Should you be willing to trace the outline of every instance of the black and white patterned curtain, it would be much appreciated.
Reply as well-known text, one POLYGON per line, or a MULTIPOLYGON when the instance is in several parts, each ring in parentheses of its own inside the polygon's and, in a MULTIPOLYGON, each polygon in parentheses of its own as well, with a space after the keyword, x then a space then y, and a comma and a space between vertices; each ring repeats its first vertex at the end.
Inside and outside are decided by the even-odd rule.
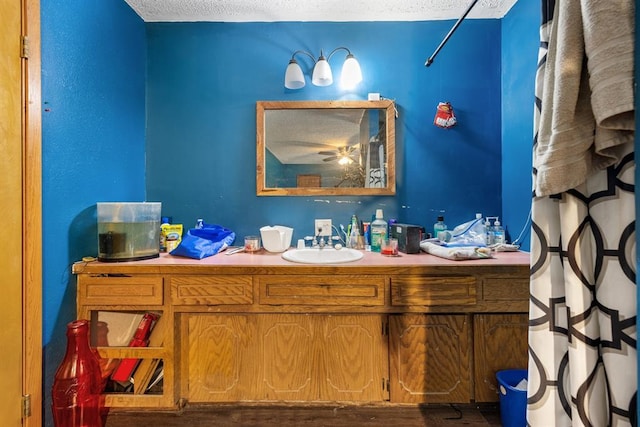
POLYGON ((528 396, 527 421, 530 426, 636 426, 637 367, 636 290, 634 120, 633 116, 634 0, 599 1, 591 0, 542 0, 543 15, 536 88, 532 218, 528 396))

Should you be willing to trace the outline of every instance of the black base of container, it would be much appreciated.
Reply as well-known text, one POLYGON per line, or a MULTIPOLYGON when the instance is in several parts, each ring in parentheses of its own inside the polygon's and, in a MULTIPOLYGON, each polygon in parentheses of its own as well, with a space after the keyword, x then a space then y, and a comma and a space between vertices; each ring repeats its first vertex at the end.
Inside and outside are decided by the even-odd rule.
POLYGON ((103 262, 120 262, 137 261, 151 259, 160 257, 159 256, 159 252, 158 254, 148 255, 136 257, 124 258, 103 258, 99 256, 98 257, 98 261, 103 262))

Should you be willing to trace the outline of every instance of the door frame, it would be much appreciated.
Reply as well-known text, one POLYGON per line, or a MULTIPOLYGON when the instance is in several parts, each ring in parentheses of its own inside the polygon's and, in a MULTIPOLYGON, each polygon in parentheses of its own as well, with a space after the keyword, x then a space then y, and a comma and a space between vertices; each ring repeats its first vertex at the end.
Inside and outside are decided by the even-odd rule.
POLYGON ((23 115, 22 128, 23 160, 23 222, 22 226, 23 242, 22 264, 23 274, 22 286, 23 290, 23 395, 30 397, 31 414, 23 419, 23 427, 39 427, 43 425, 42 358, 42 179, 42 154, 41 89, 41 40, 40 17, 40 0, 21 0, 22 8, 21 36, 27 40, 26 49, 22 63, 23 115))

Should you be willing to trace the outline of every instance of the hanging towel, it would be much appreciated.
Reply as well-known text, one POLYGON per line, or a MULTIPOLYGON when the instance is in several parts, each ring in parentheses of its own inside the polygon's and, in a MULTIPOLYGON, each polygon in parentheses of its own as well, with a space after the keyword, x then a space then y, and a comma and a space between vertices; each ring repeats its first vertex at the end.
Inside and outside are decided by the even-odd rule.
POLYGON ((547 57, 543 96, 547 101, 542 106, 536 149, 534 153, 534 190, 537 197, 563 192, 584 183, 593 172, 607 167, 619 161, 622 146, 634 139, 634 101, 633 97, 634 65, 634 0, 614 0, 615 6, 610 1, 565 0, 556 2, 547 57))

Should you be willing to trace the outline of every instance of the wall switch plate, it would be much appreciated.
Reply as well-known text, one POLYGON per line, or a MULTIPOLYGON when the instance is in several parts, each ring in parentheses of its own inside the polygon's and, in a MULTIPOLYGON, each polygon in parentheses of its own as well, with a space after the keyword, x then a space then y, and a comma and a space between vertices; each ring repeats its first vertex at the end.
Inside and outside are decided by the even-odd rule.
POLYGON ((315 229, 314 234, 320 236, 331 236, 332 234, 332 223, 331 219, 315 219, 315 229))

